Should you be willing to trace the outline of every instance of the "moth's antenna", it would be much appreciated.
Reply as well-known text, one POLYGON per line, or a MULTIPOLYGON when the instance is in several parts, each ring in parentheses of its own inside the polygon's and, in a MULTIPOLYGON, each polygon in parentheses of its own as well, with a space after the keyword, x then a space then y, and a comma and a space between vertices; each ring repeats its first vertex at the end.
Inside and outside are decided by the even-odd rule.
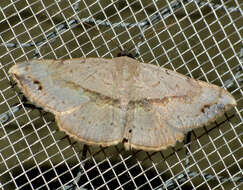
MULTIPOLYGON (((170 24, 163 26, 159 28, 155 29, 155 33, 156 31, 157 33, 162 30, 166 28, 168 28, 172 26, 176 23, 178 23, 182 20, 188 16, 185 16, 181 18, 177 21, 179 22, 174 22, 170 24)), ((147 36, 150 37, 151 36, 153 31, 151 31, 147 32, 147 35, 146 32, 147 31, 145 31, 143 36, 141 37, 144 41, 146 39, 143 37, 147 36)))
MULTIPOLYGON (((115 44, 117 48, 121 51, 124 51, 121 47, 114 39, 115 38, 109 38, 111 37, 104 33, 101 34, 103 35, 107 38, 110 39, 111 42, 115 44)), ((99 30, 99 32, 100 32, 100 31, 99 30)))
MULTIPOLYGON (((121 46, 113 39, 115 38, 112 38, 108 35, 106 33, 100 32, 102 31, 98 28, 98 24, 97 27, 95 27, 96 30, 106 38, 110 40, 110 42, 114 43, 118 49, 122 52, 125 51, 125 50, 121 48, 121 46)), ((85 22, 82 22, 83 24, 88 26, 92 28, 94 26, 85 22)))
MULTIPOLYGON (((133 58, 135 57, 130 53, 129 53, 132 48, 132 46, 128 51, 124 49, 115 41, 114 37, 112 38, 108 35, 106 33, 100 32, 102 31, 98 28, 98 24, 97 27, 95 29, 107 39, 111 40, 109 41, 115 44, 116 46, 120 51, 121 52, 117 55, 118 57, 123 56, 127 56, 133 58)), ((88 25, 87 26, 92 28, 94 26, 85 22, 82 22, 84 25, 88 25)), ((81 23, 81 21, 78 17, 78 19, 80 22, 81 23)))
MULTIPOLYGON (((121 47, 121 45, 120 45, 116 42, 114 37, 111 38, 110 36, 103 32, 99 29, 98 25, 96 25, 95 29, 103 36, 107 39, 109 39, 112 44, 113 42, 116 46, 120 51, 121 52, 117 55, 118 57, 123 56, 133 57, 131 58, 138 57, 136 56, 140 54, 138 52, 137 50, 135 55, 132 55, 130 52, 133 47, 129 48, 129 50, 126 50, 121 47)), ((140 39, 144 41, 145 41, 146 38, 144 37, 146 36, 150 37, 153 33, 153 31, 151 31, 146 34, 144 30, 144 33, 139 36, 140 39)), ((162 29, 168 28, 175 24, 176 22, 173 23, 168 25, 163 26, 162 29)), ((90 24, 89 24, 85 22, 82 22, 83 24, 88 26, 92 28, 93 27, 95 26, 90 24)), ((155 32, 159 30, 161 30, 161 28, 157 29, 155 29, 155 32)), ((179 19, 179 21, 185 18, 186 16, 182 17, 184 18, 179 19)), ((142 44, 140 42, 138 46, 142 44)), ((80 20, 79 17, 78 19, 80 20)), ((139 50, 139 47, 138 48, 139 50)))

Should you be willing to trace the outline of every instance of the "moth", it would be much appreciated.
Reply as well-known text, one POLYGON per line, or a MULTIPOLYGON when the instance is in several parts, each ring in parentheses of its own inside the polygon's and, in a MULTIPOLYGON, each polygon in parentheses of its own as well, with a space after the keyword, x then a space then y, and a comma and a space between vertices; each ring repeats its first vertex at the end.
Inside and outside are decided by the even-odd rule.
POLYGON ((57 123, 60 129, 77 140, 87 144, 106 146, 114 145, 123 142, 126 149, 140 149, 148 151, 158 151, 174 145, 178 141, 182 141, 185 134, 189 131, 207 124, 215 120, 227 110, 236 105, 234 97, 227 91, 215 85, 191 78, 170 70, 156 66, 151 64, 143 63, 129 57, 124 56, 111 59, 99 58, 84 58, 64 60, 34 60, 20 63, 12 67, 9 71, 18 86, 31 102, 54 114, 57 123))

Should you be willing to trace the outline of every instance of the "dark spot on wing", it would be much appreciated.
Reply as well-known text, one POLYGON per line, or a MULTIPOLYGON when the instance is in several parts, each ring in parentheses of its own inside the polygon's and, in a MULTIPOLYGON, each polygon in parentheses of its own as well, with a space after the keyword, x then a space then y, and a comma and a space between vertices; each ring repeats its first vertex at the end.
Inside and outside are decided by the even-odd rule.
POLYGON ((33 83, 37 85, 38 85, 38 90, 42 90, 43 88, 40 81, 36 80, 33 80, 33 83))
POLYGON ((169 75, 170 75, 169 71, 167 70, 165 70, 166 74, 169 75))
POLYGON ((201 112, 204 113, 205 113, 205 110, 210 108, 210 106, 211 105, 207 104, 205 105, 201 108, 201 112))

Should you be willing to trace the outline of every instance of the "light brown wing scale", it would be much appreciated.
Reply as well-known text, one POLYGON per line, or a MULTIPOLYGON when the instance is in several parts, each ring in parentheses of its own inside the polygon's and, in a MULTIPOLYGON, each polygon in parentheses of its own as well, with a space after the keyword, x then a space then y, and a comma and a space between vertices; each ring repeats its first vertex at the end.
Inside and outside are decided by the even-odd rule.
POLYGON ((81 59, 74 59, 62 61, 58 60, 35 60, 18 64, 12 67, 9 72, 17 82, 20 88, 32 102, 55 114, 56 119, 59 127, 71 136, 85 143, 106 146, 123 142, 127 149, 131 148, 156 151, 172 146, 178 141, 182 140, 186 132, 206 124, 214 120, 231 107, 236 105, 236 102, 232 95, 225 90, 217 86, 190 78, 175 72, 149 64, 142 63, 127 57, 121 57, 112 59, 93 58, 81 59))

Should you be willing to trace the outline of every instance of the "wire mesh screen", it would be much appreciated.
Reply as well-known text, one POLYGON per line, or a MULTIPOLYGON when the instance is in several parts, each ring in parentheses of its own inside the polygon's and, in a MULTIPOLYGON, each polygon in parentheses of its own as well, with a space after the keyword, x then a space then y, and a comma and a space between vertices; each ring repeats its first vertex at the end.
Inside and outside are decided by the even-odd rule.
POLYGON ((0 60, 1 64, 0 73, 0 185, 2 189, 131 189, 239 189, 243 182, 242 171, 242 107, 243 103, 242 92, 242 64, 243 50, 242 40, 243 30, 243 1, 203 1, 199 0, 171 1, 130 1, 126 0, 94 1, 61 0, 57 1, 48 0, 44 1, 36 0, 2 0, 0 4, 0 60), (220 86, 228 90, 236 98, 237 106, 212 123, 190 132, 184 141, 162 151, 150 152, 139 150, 126 151, 122 144, 108 147, 86 146, 68 137, 65 133, 60 131, 54 120, 53 115, 42 110, 25 106, 21 93, 11 85, 11 78, 8 73, 9 68, 18 62, 34 59, 64 59, 86 57, 101 57, 112 58, 117 56, 121 49, 129 50, 139 62, 150 63, 176 71, 182 74, 220 86))

